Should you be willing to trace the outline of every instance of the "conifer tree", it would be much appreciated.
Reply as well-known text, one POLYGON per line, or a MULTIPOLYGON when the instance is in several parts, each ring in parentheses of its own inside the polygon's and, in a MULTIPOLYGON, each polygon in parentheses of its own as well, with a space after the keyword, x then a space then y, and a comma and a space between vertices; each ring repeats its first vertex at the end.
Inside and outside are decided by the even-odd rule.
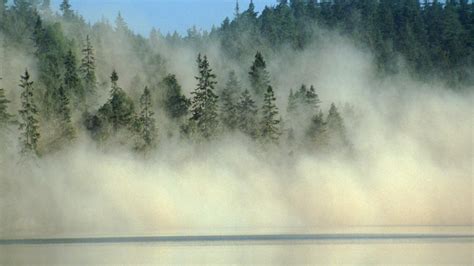
POLYGON ((152 104, 152 99, 150 90, 146 86, 140 100, 140 104, 141 110, 137 122, 137 128, 139 136, 139 140, 136 146, 137 150, 146 152, 154 146, 156 135, 156 129, 153 109, 152 104))
POLYGON ((84 88, 86 95, 94 96, 97 85, 97 80, 95 70, 96 69, 95 62, 95 58, 94 51, 89 35, 87 35, 85 45, 82 50, 82 57, 80 69, 81 76, 84 82, 84 88))
POLYGON ((324 120, 324 116, 321 110, 320 110, 319 114, 314 115, 311 121, 311 123, 308 129, 307 133, 307 137, 308 137, 310 142, 315 145, 321 147, 326 144, 326 124, 324 120))
POLYGON ((313 85, 311 85, 309 90, 306 93, 305 102, 308 107, 312 113, 314 113, 319 109, 321 102, 317 93, 313 85))
POLYGON ((297 111, 298 105, 298 100, 294 93, 293 89, 291 89, 290 92, 288 99, 287 111, 290 116, 294 116, 292 115, 297 111))
POLYGON ((122 17, 121 12, 119 12, 115 21, 116 27, 116 31, 119 32, 124 33, 128 33, 130 31, 126 22, 124 18, 122 17))
POLYGON ((117 73, 115 70, 112 72, 111 79, 112 87, 110 93, 110 98, 108 102, 103 106, 99 109, 99 113, 107 122, 111 124, 114 130, 117 131, 118 129, 130 127, 134 114, 134 106, 133 102, 126 94, 117 84, 119 78, 117 73))
POLYGON ((37 118, 38 114, 38 110, 34 101, 34 92, 33 81, 30 81, 30 75, 26 69, 25 74, 21 76, 20 86, 22 88, 21 99, 21 103, 22 107, 19 112, 21 119, 19 128, 21 132, 20 140, 22 145, 21 150, 22 154, 27 155, 38 155, 38 141, 40 137, 39 130, 38 120, 37 118))
POLYGON ((63 0, 61 4, 60 5, 60 9, 62 12, 64 18, 69 19, 73 18, 74 14, 74 13, 71 8, 71 6, 69 2, 69 0, 63 0))
POLYGON ((76 58, 72 51, 73 50, 69 50, 65 58, 64 63, 65 67, 64 82, 64 88, 69 96, 73 96, 75 101, 75 105, 77 105, 84 102, 85 98, 85 94, 79 77, 77 65, 76 58))
POLYGON ((270 84, 270 76, 266 68, 266 63, 261 52, 256 52, 255 59, 252 65, 249 73, 250 81, 253 91, 257 97, 262 97, 266 91, 266 90, 270 84))
POLYGON ((58 127, 57 127, 60 132, 60 139, 67 141, 72 141, 76 137, 76 133, 72 123, 70 104, 66 91, 62 85, 58 90, 58 112, 57 116, 58 118, 57 123, 58 121, 58 127))
POLYGON ((271 86, 269 86, 266 93, 265 93, 262 110, 262 118, 260 126, 260 135, 263 142, 267 143, 269 142, 277 144, 279 140, 281 134, 280 127, 280 120, 278 119, 279 113, 275 103, 276 99, 273 90, 271 86))
POLYGON ((5 92, 3 88, 0 88, 0 128, 2 128, 6 126, 11 120, 12 119, 12 115, 8 113, 8 105, 10 102, 5 96, 5 92))
POLYGON ((189 110, 190 102, 182 93, 182 89, 177 80, 175 75, 167 75, 160 84, 164 89, 164 104, 165 110, 169 118, 179 120, 188 114, 189 110))
POLYGON ((326 121, 328 132, 328 136, 331 142, 331 144, 336 145, 347 145, 348 142, 347 139, 344 123, 343 119, 334 103, 332 103, 326 121))
POLYGON ((198 135, 204 139, 209 139, 216 134, 216 130, 219 124, 217 110, 218 106, 217 104, 218 96, 214 93, 216 83, 216 76, 213 74, 206 56, 202 57, 199 53, 197 61, 199 70, 199 74, 196 78, 198 82, 196 90, 192 93, 193 95, 191 110, 192 116, 190 119, 193 125, 192 126, 198 135))
POLYGON ((224 127, 230 130, 234 130, 236 128, 237 112, 237 96, 240 92, 240 85, 238 80, 234 71, 230 71, 228 82, 222 92, 220 99, 221 99, 221 112, 220 112, 222 124, 224 125, 224 127))
POLYGON ((255 139, 257 136, 257 115, 258 111, 257 107, 248 90, 245 90, 241 95, 239 102, 236 109, 237 113, 237 125, 239 130, 243 133, 255 139))

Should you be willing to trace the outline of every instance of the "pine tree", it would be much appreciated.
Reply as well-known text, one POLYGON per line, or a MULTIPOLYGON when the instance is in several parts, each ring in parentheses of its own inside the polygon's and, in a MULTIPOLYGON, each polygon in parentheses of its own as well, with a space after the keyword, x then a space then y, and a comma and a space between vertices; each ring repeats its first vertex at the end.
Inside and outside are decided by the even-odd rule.
POLYGON ((21 99, 22 108, 19 112, 21 119, 19 128, 21 132, 20 140, 22 145, 21 150, 22 154, 27 155, 38 155, 38 149, 37 147, 39 138, 40 138, 38 121, 37 118, 38 114, 38 110, 34 101, 34 92, 33 81, 30 81, 30 76, 27 70, 26 70, 24 75, 21 76, 20 87, 22 88, 21 99))
POLYGON ((67 141, 72 141, 76 137, 76 133, 74 128, 72 124, 70 104, 66 91, 63 86, 60 86, 58 93, 58 101, 59 99, 58 108, 58 115, 57 113, 58 119, 58 129, 61 133, 60 134, 61 139, 67 141))
POLYGON ((330 140, 332 145, 347 145, 348 141, 347 142, 346 132, 343 119, 334 103, 332 103, 326 121, 328 133, 328 136, 330 140))
POLYGON ((234 130, 236 128, 237 112, 236 113, 237 105, 237 96, 240 92, 240 85, 238 80, 234 71, 230 71, 229 78, 225 88, 224 88, 220 97, 221 101, 221 120, 224 127, 230 130, 234 130))
POLYGON ((311 85, 309 90, 306 93, 305 98, 305 102, 308 107, 312 113, 314 113, 319 109, 321 102, 317 93, 313 85, 311 85))
POLYGON ((240 100, 238 104, 236 109, 237 113, 237 125, 239 130, 243 133, 255 139, 257 136, 257 116, 258 110, 254 100, 252 98, 249 91, 245 90, 241 95, 240 100))
POLYGON ((125 33, 129 33, 130 31, 127 24, 121 14, 121 12, 119 12, 115 21, 116 27, 116 31, 118 32, 125 33))
POLYGON ((182 89, 177 80, 175 75, 168 75, 162 80, 161 85, 164 89, 164 104, 165 110, 169 118, 179 120, 187 115, 189 111, 190 102, 182 93, 182 89))
POLYGON ((214 91, 216 83, 216 76, 213 74, 206 56, 202 57, 200 53, 197 60, 199 70, 199 74, 196 78, 198 82, 196 90, 192 93, 193 95, 191 109, 192 117, 190 119, 197 134, 204 139, 209 139, 216 134, 216 130, 219 124, 217 110, 218 106, 217 103, 218 97, 214 91))
POLYGON ((288 98, 287 111, 290 116, 293 116, 297 110, 298 106, 298 100, 295 94, 294 93, 293 88, 292 90, 291 88, 290 93, 288 98))
POLYGON ((309 139, 310 143, 311 143, 317 146, 321 147, 325 145, 327 140, 326 131, 327 133, 326 125, 322 111, 320 111, 319 114, 314 115, 311 121, 311 123, 309 127, 307 132, 307 136, 309 139))
POLYGON ((140 138, 136 146, 137 150, 146 152, 151 149, 154 145, 156 137, 156 129, 153 109, 152 104, 152 99, 150 90, 146 86, 140 100, 140 104, 141 110, 137 122, 137 130, 140 138))
POLYGON ((86 95, 93 96, 97 87, 97 80, 95 72, 95 58, 94 51, 89 35, 87 35, 86 40, 85 46, 82 50, 82 57, 80 69, 81 77, 84 82, 84 88, 86 95))
POLYGON ((273 90, 271 86, 269 86, 266 93, 265 93, 262 110, 262 118, 260 126, 260 135, 262 139, 265 143, 271 142, 277 144, 279 140, 281 134, 280 127, 280 120, 277 118, 279 113, 275 103, 276 99, 273 90))
POLYGON ((75 101, 75 105, 77 105, 84 102, 85 98, 85 95, 83 87, 79 78, 77 65, 75 56, 71 50, 69 50, 65 58, 64 63, 65 67, 64 80, 64 89, 66 90, 67 94, 73 97, 75 101))
POLYGON ((111 124, 114 130, 116 131, 122 128, 129 128, 131 124, 134 114, 134 106, 133 102, 126 94, 117 84, 119 78, 117 73, 115 70, 112 72, 111 79, 112 87, 110 93, 110 98, 108 102, 98 110, 101 117, 105 118, 106 121, 111 124))
POLYGON ((6 126, 11 120, 12 119, 12 115, 8 113, 8 105, 10 102, 5 96, 5 92, 3 88, 0 88, 0 128, 2 128, 6 126))
POLYGON ((270 84, 270 76, 266 68, 266 63, 261 52, 256 52, 255 59, 252 65, 249 73, 250 81, 253 91, 257 97, 262 97, 270 84))
POLYGON ((64 18, 69 19, 73 18, 74 14, 74 13, 71 8, 71 6, 69 2, 69 0, 63 0, 61 4, 60 5, 60 9, 62 12, 64 18))

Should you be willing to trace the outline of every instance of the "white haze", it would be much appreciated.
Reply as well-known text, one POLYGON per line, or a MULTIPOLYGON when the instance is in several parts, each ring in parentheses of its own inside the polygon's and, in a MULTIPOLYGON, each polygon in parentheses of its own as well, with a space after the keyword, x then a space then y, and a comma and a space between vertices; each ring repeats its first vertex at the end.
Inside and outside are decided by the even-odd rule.
MULTIPOLYGON (((75 144, 58 153, 47 155, 33 162, 22 162, 18 154, 16 136, 6 135, 0 155, 0 238, 27 237, 133 235, 185 233, 247 232, 256 233, 267 231, 279 232, 293 228, 310 228, 320 226, 389 225, 473 225, 473 87, 457 93, 443 87, 441 83, 421 84, 402 74, 386 79, 377 79, 370 54, 356 48, 346 39, 334 36, 302 52, 290 52, 266 57, 273 84, 276 88, 279 107, 284 115, 289 88, 297 89, 303 83, 315 85, 323 102, 324 111, 332 101, 341 106, 347 102, 356 107, 356 122, 347 120, 347 128, 354 150, 352 158, 338 153, 296 152, 293 156, 284 148, 263 152, 242 136, 227 136, 210 143, 198 145, 166 138, 164 128, 159 128, 161 141, 155 154, 146 160, 124 149, 102 150, 82 132, 75 144)), ((166 47, 169 55, 177 55, 167 62, 168 71, 176 73, 187 94, 193 89, 196 53, 203 52, 209 55, 211 65, 225 81, 226 71, 238 66, 222 60, 219 46, 213 45, 206 51, 195 51, 189 48, 166 47)), ((121 54, 124 60, 114 59, 103 65, 119 68, 124 87, 141 68, 125 62, 127 55, 121 54)), ((17 95, 16 76, 8 81, 7 95, 17 95)), ((16 60, 12 68, 21 71, 24 60, 16 60)), ((245 65, 237 70, 243 78, 249 68, 245 65)), ((15 99, 12 110, 18 107, 15 99)))

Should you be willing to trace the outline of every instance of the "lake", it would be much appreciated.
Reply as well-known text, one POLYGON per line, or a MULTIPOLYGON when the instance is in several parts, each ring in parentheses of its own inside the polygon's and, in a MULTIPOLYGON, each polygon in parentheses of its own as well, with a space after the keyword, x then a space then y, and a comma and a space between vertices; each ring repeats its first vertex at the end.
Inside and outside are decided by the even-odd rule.
POLYGON ((421 227, 364 229, 328 230, 318 230, 313 234, 303 234, 291 232, 291 234, 259 234, 191 236, 179 236, 120 238, 94 238, 56 239, 54 245, 50 239, 43 243, 0 243, 0 265, 101 265, 105 264, 122 265, 148 264, 153 265, 181 265, 185 264, 202 265, 290 265, 343 264, 354 265, 383 264, 470 265, 474 264, 474 245, 473 226, 449 228, 443 227, 426 229, 421 227))

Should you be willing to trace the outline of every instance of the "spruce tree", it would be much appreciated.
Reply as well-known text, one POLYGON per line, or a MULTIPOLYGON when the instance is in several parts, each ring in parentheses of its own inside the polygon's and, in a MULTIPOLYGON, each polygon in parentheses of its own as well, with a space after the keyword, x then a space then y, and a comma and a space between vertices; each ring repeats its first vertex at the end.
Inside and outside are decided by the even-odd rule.
POLYGON ((60 86, 58 93, 58 101, 59 99, 58 108, 58 112, 57 117, 58 127, 57 127, 60 132, 60 138, 65 141, 72 141, 76 137, 76 133, 72 123, 70 104, 66 91, 63 86, 60 86))
POLYGON ((172 119, 179 120, 187 115, 189 111, 190 102, 182 93, 182 89, 177 80, 175 75, 167 75, 163 80, 160 85, 164 90, 164 107, 168 117, 172 119))
POLYGON ((277 144, 279 140, 281 134, 280 127, 280 120, 278 119, 279 113, 275 103, 276 99, 273 90, 271 86, 269 86, 264 96, 262 111, 262 119, 260 125, 260 136, 263 142, 268 143, 272 143, 277 144))
POLYGON ((261 52, 256 52, 255 59, 252 65, 249 73, 250 79, 250 83, 254 93, 258 97, 262 97, 270 84, 270 76, 266 68, 266 63, 261 52))
POLYGON ((312 113, 314 113, 319 109, 321 102, 317 93, 313 85, 311 85, 309 90, 306 93, 305 102, 307 106, 312 113))
POLYGON ((291 117, 297 111, 298 105, 298 100, 295 94, 294 93, 293 89, 291 89, 290 92, 288 99, 287 110, 288 113, 291 117))
POLYGON ((71 6, 69 2, 69 0, 63 0, 61 4, 60 5, 60 9, 62 12, 64 18, 69 19, 73 18, 74 14, 74 13, 71 8, 71 6))
POLYGON ((122 16, 120 12, 119 12, 115 21, 116 27, 116 31, 122 33, 129 33, 130 31, 127 24, 122 16))
POLYGON ((72 96, 74 99, 75 105, 78 105, 80 103, 84 103, 85 95, 83 87, 79 78, 78 70, 77 65, 76 58, 72 51, 73 50, 69 50, 64 60, 65 71, 64 76, 64 86, 68 96, 72 96))
POLYGON ((22 88, 21 99, 21 103, 22 107, 19 112, 21 119, 20 123, 19 128, 21 132, 20 140, 21 144, 21 150, 22 154, 27 155, 38 155, 38 141, 40 137, 39 130, 38 120, 37 118, 38 114, 38 110, 34 101, 34 92, 33 81, 30 81, 30 76, 27 70, 25 72, 21 77, 20 85, 18 85, 22 88))
POLYGON ((94 51, 89 35, 87 35, 85 44, 82 50, 82 58, 80 68, 81 78, 82 78, 86 95, 93 96, 97 87, 97 80, 95 70, 96 68, 94 51))
POLYGON ((149 150, 154 146, 156 135, 156 129, 153 109, 152 102, 152 98, 150 90, 146 86, 140 100, 140 104, 141 110, 137 122, 137 127, 139 138, 136 147, 137 150, 145 152, 149 150))
POLYGON ((237 112, 237 96, 240 92, 240 85, 238 80, 234 71, 231 71, 229 75, 228 81, 220 96, 221 102, 221 110, 220 114, 222 123, 226 129, 233 130, 236 128, 237 112))
POLYGON ((103 106, 99 110, 100 116, 104 118, 112 127, 116 131, 123 128, 129 128, 131 124, 134 114, 134 106, 133 102, 126 94, 117 84, 119 78, 117 73, 115 70, 112 72, 111 79, 112 87, 110 93, 110 98, 108 102, 103 106))
POLYGON ((10 102, 5 96, 5 92, 3 88, 0 88, 0 128, 2 128, 6 126, 7 124, 11 122, 12 116, 12 115, 8 113, 8 105, 10 102))
POLYGON ((218 97, 214 92, 216 84, 216 76, 213 74, 206 56, 202 57, 200 53, 197 60, 199 70, 199 74, 196 78, 198 82, 196 90, 192 93, 193 95, 191 110, 192 116, 190 119, 193 128, 200 137, 204 139, 210 139, 216 134, 216 130, 219 124, 217 111, 218 107, 217 103, 218 97))
POLYGON ((334 103, 332 103, 326 121, 328 133, 328 137, 331 142, 331 144, 336 145, 347 145, 348 143, 343 119, 334 103))
POLYGON ((239 130, 243 133, 255 139, 257 136, 257 116, 258 110, 254 100, 253 100, 249 91, 245 90, 241 95, 239 102, 236 109, 237 113, 237 125, 239 130))
POLYGON ((306 135, 311 143, 316 146, 321 147, 326 144, 327 139, 326 132, 326 125, 322 111, 320 111, 319 114, 314 115, 312 119, 306 135))

